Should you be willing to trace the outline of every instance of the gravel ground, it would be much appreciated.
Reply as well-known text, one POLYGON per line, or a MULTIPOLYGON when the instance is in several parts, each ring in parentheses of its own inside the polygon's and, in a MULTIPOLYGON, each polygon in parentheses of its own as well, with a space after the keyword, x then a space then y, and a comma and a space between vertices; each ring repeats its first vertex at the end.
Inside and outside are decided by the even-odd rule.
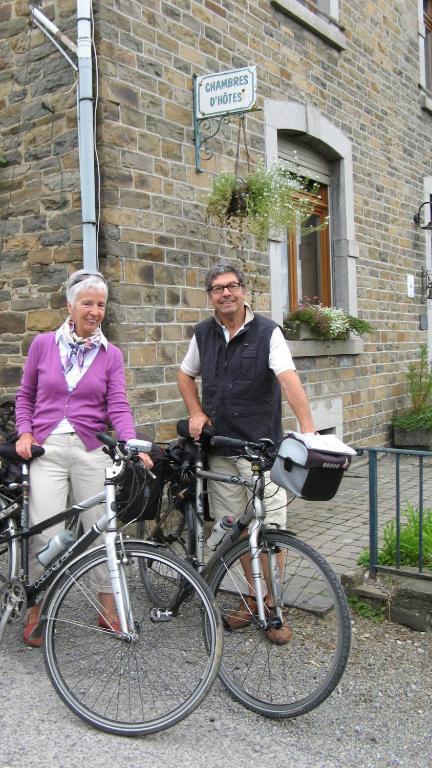
POLYGON ((22 646, 16 626, 9 629, 0 652, 1 683, 0 742, 0 768, 27 768, 52 766, 56 768, 95 768, 107 763, 125 768, 130 765, 175 768, 219 768, 234 765, 239 768, 250 768, 251 761, 255 761, 259 768, 274 768, 275 760, 284 768, 430 768, 432 761, 430 706, 432 675, 432 635, 419 633, 389 622, 378 625, 367 619, 353 616, 353 645, 348 667, 336 692, 315 711, 295 720, 274 721, 261 718, 231 699, 218 682, 199 710, 177 726, 160 734, 140 739, 129 739, 107 735, 92 729, 74 716, 62 703, 51 687, 45 673, 41 651, 22 646))

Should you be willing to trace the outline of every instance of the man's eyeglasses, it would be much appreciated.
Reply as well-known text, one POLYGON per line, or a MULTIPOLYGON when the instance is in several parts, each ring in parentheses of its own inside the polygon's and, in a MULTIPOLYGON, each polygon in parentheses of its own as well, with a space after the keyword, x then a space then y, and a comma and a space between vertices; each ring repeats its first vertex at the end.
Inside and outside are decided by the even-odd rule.
POLYGON ((230 293, 237 293, 242 285, 241 283, 237 282, 231 282, 222 286, 218 284, 214 285, 209 288, 209 293, 217 295, 221 295, 226 288, 230 293))
POLYGON ((83 271, 76 275, 73 279, 69 284, 69 288, 70 288, 83 281, 89 277, 96 277, 103 281, 106 285, 106 280, 104 276, 99 272, 91 272, 83 271))

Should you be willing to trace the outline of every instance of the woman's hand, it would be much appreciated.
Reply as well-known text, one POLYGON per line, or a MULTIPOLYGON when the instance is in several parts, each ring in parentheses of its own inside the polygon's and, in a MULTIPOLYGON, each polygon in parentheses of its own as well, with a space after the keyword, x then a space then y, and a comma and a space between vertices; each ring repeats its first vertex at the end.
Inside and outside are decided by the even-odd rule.
POLYGON ((39 445, 31 433, 22 433, 17 441, 15 445, 15 449, 17 453, 23 460, 27 460, 31 458, 32 454, 31 449, 32 445, 39 445))
POLYGON ((153 466, 153 462, 151 458, 148 454, 141 452, 138 455, 146 468, 147 469, 151 469, 153 466))

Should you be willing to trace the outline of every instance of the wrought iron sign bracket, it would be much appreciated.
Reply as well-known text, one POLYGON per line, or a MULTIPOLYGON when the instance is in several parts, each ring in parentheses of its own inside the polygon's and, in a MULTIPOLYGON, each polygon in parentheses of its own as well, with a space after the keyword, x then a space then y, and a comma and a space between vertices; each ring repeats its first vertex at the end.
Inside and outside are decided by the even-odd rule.
MULTIPOLYGON (((230 124, 232 118, 238 118, 242 115, 261 110, 253 105, 255 100, 255 80, 256 78, 255 67, 247 68, 252 90, 246 96, 247 102, 243 108, 233 109, 233 104, 231 104, 231 108, 214 114, 207 114, 203 115, 200 111, 198 100, 199 100, 198 90, 203 79, 193 74, 194 141, 195 147, 195 165, 197 173, 202 173, 201 160, 208 160, 215 155, 211 147, 211 140, 217 136, 223 127, 230 124)), ((240 103, 246 89, 244 87, 242 92, 238 94, 238 99, 240 103)), ((219 73, 221 76, 226 74, 231 76, 232 72, 227 73, 219 73)), ((232 71, 234 75, 242 70, 237 71, 232 71)), ((215 76, 207 76, 210 78, 215 76)))

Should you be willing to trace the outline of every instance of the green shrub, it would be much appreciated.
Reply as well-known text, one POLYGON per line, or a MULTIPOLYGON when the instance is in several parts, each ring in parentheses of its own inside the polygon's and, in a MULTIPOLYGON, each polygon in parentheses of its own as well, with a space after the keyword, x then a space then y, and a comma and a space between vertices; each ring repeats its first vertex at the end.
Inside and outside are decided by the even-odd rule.
POLYGON ((408 392, 411 402, 411 408, 408 412, 401 414, 397 414, 393 417, 392 422, 393 426, 397 428, 409 431, 413 431, 420 428, 428 429, 432 429, 432 407, 430 403, 432 392, 432 372, 428 360, 428 352, 426 343, 420 346, 420 357, 418 361, 409 364, 406 376, 408 392))
MULTIPOLYGON (((407 504, 406 511, 402 514, 406 519, 406 523, 401 523, 400 530, 400 562, 401 566, 419 567, 419 533, 420 521, 419 510, 414 508, 412 504, 407 504)), ((383 532, 383 541, 378 553, 378 565, 396 566, 396 520, 391 520, 384 525, 383 532)), ((424 509, 423 514, 423 565, 425 569, 432 570, 432 509, 424 509)), ((370 565, 370 556, 369 549, 365 549, 361 554, 358 560, 358 564, 366 567, 370 565)))
POLYGON ((418 429, 425 429, 432 430, 432 405, 421 410, 417 411, 413 410, 393 417, 392 423, 394 427, 410 431, 414 431, 418 429))

